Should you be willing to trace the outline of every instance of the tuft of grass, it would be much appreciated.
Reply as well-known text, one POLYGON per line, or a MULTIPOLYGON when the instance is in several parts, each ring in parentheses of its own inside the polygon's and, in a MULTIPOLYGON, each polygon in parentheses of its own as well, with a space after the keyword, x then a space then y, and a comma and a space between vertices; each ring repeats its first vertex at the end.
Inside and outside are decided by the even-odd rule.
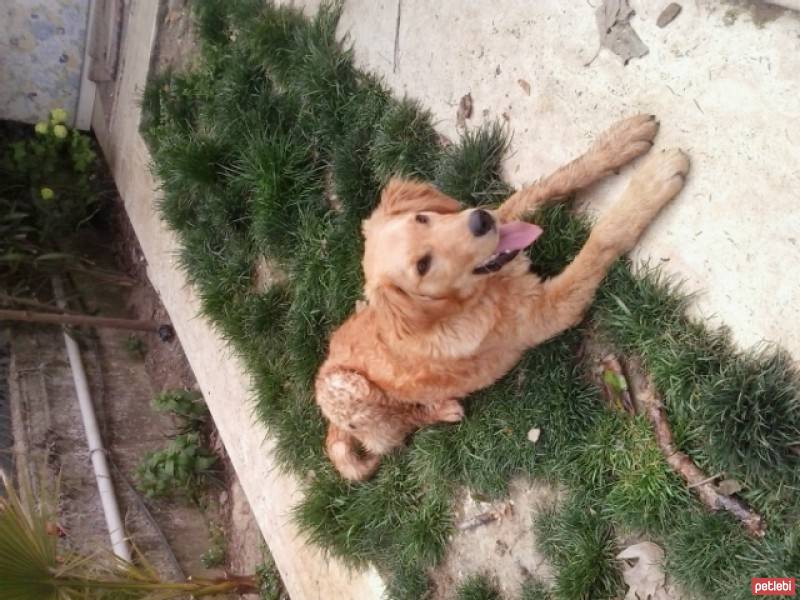
POLYGON ((778 471, 790 476, 797 473, 800 462, 796 449, 800 438, 800 382, 791 357, 784 352, 767 351, 750 356, 737 356, 721 364, 718 372, 699 383, 697 393, 706 400, 702 403, 700 419, 707 423, 709 459, 729 473, 741 474, 749 482, 757 483, 778 471), (735 445, 730 445, 729 440, 737 440, 735 445))
POLYGON ((712 473, 723 472, 750 485, 776 488, 782 485, 798 486, 800 457, 793 449, 800 438, 800 381, 797 369, 786 354, 775 348, 758 349, 743 353, 736 351, 726 331, 708 331, 703 325, 688 319, 683 313, 688 299, 678 288, 665 282, 658 271, 644 269, 637 277, 620 265, 600 291, 593 316, 603 335, 624 351, 639 356, 665 401, 677 440, 695 460, 712 473))
POLYGON ((436 173, 436 184, 444 192, 470 206, 495 204, 511 194, 511 187, 502 179, 502 162, 510 143, 508 132, 499 122, 473 130, 467 130, 458 143, 446 149, 436 173))
POLYGON ((324 213, 324 204, 318 175, 308 149, 301 146, 289 137, 266 133, 259 133, 250 136, 238 161, 236 177, 240 185, 244 186, 244 194, 248 199, 248 208, 252 218, 251 235, 260 250, 267 255, 281 256, 295 252, 297 230, 302 223, 324 213))
POLYGON ((605 413, 597 420, 595 426, 581 442, 575 445, 564 461, 572 465, 572 477, 604 496, 604 510, 613 520, 629 529, 650 531, 664 533, 674 525, 675 511, 686 511, 691 505, 691 498, 683 482, 669 468, 655 442, 648 423, 643 417, 627 418, 616 413, 605 413))
MULTIPOLYGON (((349 315, 362 291, 360 221, 375 207, 381 186, 393 175, 427 178, 468 205, 492 204, 510 192, 501 171, 510 133, 495 123, 469 132, 442 148, 429 112, 412 100, 394 98, 377 77, 354 68, 352 50, 335 36, 341 3, 324 4, 311 20, 294 7, 258 0, 194 0, 202 53, 193 72, 154 75, 144 94, 142 127, 163 192, 160 214, 181 240, 180 263, 201 299, 203 312, 241 357, 253 381, 254 411, 276 440, 277 461, 304 481, 304 497, 295 510, 295 519, 312 540, 350 565, 374 564, 385 574, 391 599, 416 600, 428 594, 428 572, 443 556, 452 527, 452 498, 462 486, 490 497, 503 497, 511 477, 537 477, 558 483, 569 491, 569 502, 536 524, 545 550, 557 572, 554 591, 530 583, 523 598, 606 598, 622 591, 614 555, 615 535, 634 529, 666 546, 669 574, 704 598, 727 598, 743 578, 772 564, 789 573, 798 571, 800 503, 798 376, 788 357, 776 351, 738 353, 724 331, 712 331, 684 316, 689 298, 652 268, 633 271, 625 260, 615 264, 600 291, 586 323, 527 353, 506 378, 466 399, 466 419, 457 425, 427 428, 411 438, 408 448, 387 458, 372 481, 352 486, 338 478, 321 450, 325 424, 312 398, 311 383, 325 352, 329 333, 349 315), (663 461, 645 422, 607 413, 587 377, 580 350, 587 331, 625 354, 639 356, 664 400, 677 445, 710 474, 721 472, 744 483, 743 496, 769 519, 769 533, 763 541, 748 540, 726 515, 707 515, 663 461), (526 438, 532 426, 543 432, 534 446, 526 438)), ((546 231, 527 254, 542 277, 555 276, 575 256, 588 235, 590 223, 559 205, 532 216, 546 231)))
POLYGON ((406 98, 400 102, 391 105, 377 124, 377 130, 369 154, 370 163, 379 181, 384 184, 391 176, 402 176, 410 178, 433 179, 436 161, 440 152, 438 145, 438 135, 433 126, 430 112, 421 108, 417 102, 406 98))
POLYGON ((724 516, 693 511, 685 517, 685 526, 678 528, 667 538, 666 555, 668 571, 673 574, 690 590, 702 596, 709 589, 719 590, 719 596, 739 598, 750 597, 749 581, 756 571, 770 567, 761 561, 753 561, 753 541, 744 534, 739 526, 724 516))
POLYGON ((622 582, 615 559, 617 551, 612 522, 603 513, 602 507, 593 499, 574 495, 563 506, 542 515, 536 522, 537 544, 557 571, 553 592, 557 598, 572 599, 601 599, 618 597, 623 590, 622 582))
POLYGON ((501 596, 492 582, 484 576, 476 575, 471 577, 459 586, 456 595, 456 600, 501 600, 501 596))
POLYGON ((554 598, 550 592, 549 588, 544 584, 531 578, 524 583, 521 592, 520 600, 553 600, 554 598))

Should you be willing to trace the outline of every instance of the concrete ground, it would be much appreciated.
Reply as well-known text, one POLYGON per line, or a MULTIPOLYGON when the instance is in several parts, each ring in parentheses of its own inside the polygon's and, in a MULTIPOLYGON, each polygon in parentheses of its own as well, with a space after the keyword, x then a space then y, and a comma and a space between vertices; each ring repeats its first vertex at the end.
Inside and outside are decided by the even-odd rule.
MULTIPOLYGON (((437 117, 439 131, 452 138, 457 136, 456 112, 461 96, 471 93, 474 114, 467 127, 496 118, 507 120, 514 137, 506 167, 509 181, 518 186, 541 177, 587 149, 590 139, 619 118, 641 112, 656 114, 663 125, 655 147, 682 147, 692 158, 692 170, 686 189, 663 214, 636 251, 637 258, 665 264, 665 271, 687 281, 687 289, 700 293, 694 306, 699 314, 729 325, 738 343, 748 347, 763 340, 781 344, 800 358, 800 106, 800 14, 749 1, 683 0, 681 14, 663 29, 655 23, 667 0, 631 0, 636 13, 630 22, 650 52, 627 63, 606 49, 600 49, 594 10, 603 0, 495 0, 489 4, 454 0, 432 3, 422 0, 347 0, 340 30, 352 39, 359 64, 384 76, 391 89, 418 99, 437 117)), ((630 169, 578 197, 592 211, 603 211, 618 197, 630 173, 630 169)), ((312 11, 317 0, 301 3, 312 11)))
MULTIPOLYGON (((593 137, 619 118, 639 112, 658 114, 663 126, 656 147, 680 146, 694 161, 688 185, 673 205, 667 209, 637 249, 635 258, 663 265, 666 272, 686 280, 687 289, 699 293, 692 310, 730 326, 737 341, 747 347, 765 340, 778 343, 800 357, 800 211, 796 208, 800 186, 800 98, 796 83, 800 67, 800 20, 795 13, 747 1, 682 0, 682 13, 663 29, 655 23, 667 1, 631 0, 636 13, 630 21, 649 53, 627 63, 600 46, 595 11, 601 0, 497 0, 487 3, 452 0, 346 0, 341 30, 354 44, 358 64, 382 74, 393 91, 415 97, 434 112, 443 135, 457 136, 456 110, 462 96, 470 92, 475 107, 468 128, 495 117, 507 121, 515 139, 506 166, 509 182, 519 185, 538 178, 582 152, 593 137)), ((157 19, 156 2, 131 0, 121 54, 121 73, 112 103, 97 102, 94 124, 148 262, 148 272, 172 318, 229 453, 292 598, 378 599, 382 586, 376 573, 350 574, 302 541, 287 514, 299 494, 298 482, 275 471, 264 429, 252 420, 244 371, 209 325, 196 317, 200 305, 175 263, 175 239, 163 227, 155 214, 156 183, 147 171, 148 153, 138 133, 138 98, 145 81, 157 19)), ((590 211, 601 211, 620 194, 631 168, 579 196, 590 211)), ((312 11, 318 1, 299 2, 312 11)))

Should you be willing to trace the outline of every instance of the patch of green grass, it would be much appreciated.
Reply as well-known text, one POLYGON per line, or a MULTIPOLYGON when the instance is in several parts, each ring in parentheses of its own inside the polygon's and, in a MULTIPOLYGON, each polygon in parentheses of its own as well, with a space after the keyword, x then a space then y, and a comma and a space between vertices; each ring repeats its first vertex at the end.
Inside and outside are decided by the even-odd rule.
POLYGON ((435 183, 442 191, 468 205, 473 206, 498 203, 511 193, 511 188, 502 178, 502 161, 508 149, 510 141, 506 130, 498 122, 475 130, 467 130, 457 144, 448 147, 437 169, 435 183))
POLYGON ((456 600, 501 600, 501 596, 492 582, 483 576, 477 575, 470 578, 459 586, 456 595, 456 600))
POLYGON ((614 558, 617 552, 612 521, 605 516, 601 504, 588 497, 580 497, 575 493, 564 505, 540 516, 535 525, 538 544, 557 572, 554 588, 555 598, 584 599, 601 599, 618 597, 623 588, 614 558))
POLYGON ((370 163, 379 181, 385 182, 394 175, 417 179, 432 179, 435 172, 436 160, 441 152, 438 146, 438 135, 433 127, 431 114, 420 107, 415 101, 405 98, 400 103, 391 103, 377 124, 377 129, 371 145, 369 156, 370 163))
MULTIPOLYGON (((310 20, 296 9, 258 0, 195 0, 202 54, 193 72, 156 75, 145 92, 143 128, 163 190, 162 217, 181 239, 180 261, 202 302, 203 312, 238 353, 252 376, 255 412, 276 440, 279 463, 303 479, 305 495, 294 514, 302 529, 330 553, 353 565, 375 564, 386 577, 391 599, 418 600, 427 594, 429 569, 442 558, 452 527, 452 497, 462 485, 490 497, 503 497, 511 477, 540 477, 567 487, 571 500, 537 524, 542 544, 557 571, 554 591, 530 583, 523 598, 606 598, 621 591, 614 536, 631 529, 646 534, 666 547, 670 574, 705 598, 727 598, 736 582, 771 564, 797 572, 800 463, 795 451, 800 435, 799 383, 789 358, 777 352, 738 353, 725 335, 685 318, 686 297, 653 269, 634 273, 624 260, 614 265, 585 324, 529 352, 504 379, 466 399, 467 418, 458 425, 427 428, 413 436, 408 448, 387 457, 374 479, 357 486, 336 476, 321 449, 325 425, 313 400, 311 382, 325 352, 328 334, 349 315, 362 291, 360 222, 375 206, 382 185, 394 174, 429 179, 468 205, 492 204, 511 192, 502 178, 501 162, 508 145, 508 132, 496 124, 473 130, 443 148, 428 112, 412 100, 394 98, 376 77, 354 68, 352 51, 335 37, 340 4, 326 5, 310 20), (768 518, 769 532, 764 541, 750 541, 726 515, 708 515, 665 464, 645 422, 607 413, 580 360, 581 339, 589 330, 622 353, 639 357, 663 396, 677 445, 710 474, 721 472, 744 483, 743 496, 768 518), (534 446, 526 438, 532 426, 543 432, 534 446), (273 277, 262 274, 265 255, 273 277)), ((590 225, 561 206, 533 216, 546 232, 528 252, 537 271, 546 278, 557 274, 579 251, 590 225)))

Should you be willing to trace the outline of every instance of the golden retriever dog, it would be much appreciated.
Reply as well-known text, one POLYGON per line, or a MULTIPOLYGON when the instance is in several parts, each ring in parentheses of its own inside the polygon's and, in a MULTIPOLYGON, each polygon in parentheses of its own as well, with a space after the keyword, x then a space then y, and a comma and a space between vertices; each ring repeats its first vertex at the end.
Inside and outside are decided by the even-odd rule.
POLYGON ((590 185, 650 150, 659 125, 653 115, 640 115, 619 122, 598 138, 588 152, 544 179, 513 194, 496 209, 462 209, 458 202, 426 183, 394 179, 383 189, 379 205, 363 224, 364 245, 365 304, 332 334, 327 358, 319 370, 315 384, 316 401, 329 423, 325 450, 336 469, 348 480, 366 480, 376 469, 382 456, 403 445, 408 434, 425 425, 458 422, 464 415, 460 401, 471 393, 494 383, 513 367, 524 352, 580 322, 607 270, 618 257, 630 251, 657 214, 682 189, 690 162, 680 150, 655 151, 638 167, 619 201, 598 220, 577 257, 557 276, 543 281, 531 272, 528 258, 521 252, 542 234, 541 227, 521 221, 525 214, 590 185))

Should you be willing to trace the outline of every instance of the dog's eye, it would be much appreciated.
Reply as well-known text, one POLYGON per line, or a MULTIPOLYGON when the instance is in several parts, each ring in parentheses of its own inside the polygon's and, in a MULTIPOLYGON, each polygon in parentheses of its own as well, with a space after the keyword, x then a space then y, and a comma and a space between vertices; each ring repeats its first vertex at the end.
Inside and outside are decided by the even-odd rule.
POLYGON ((429 270, 431 265, 432 260, 432 256, 430 254, 426 254, 426 255, 418 260, 416 266, 418 272, 420 276, 424 276, 429 270))
POLYGON ((429 222, 429 217, 423 214, 417 214, 415 217, 416 222, 423 224, 428 224, 429 222))

